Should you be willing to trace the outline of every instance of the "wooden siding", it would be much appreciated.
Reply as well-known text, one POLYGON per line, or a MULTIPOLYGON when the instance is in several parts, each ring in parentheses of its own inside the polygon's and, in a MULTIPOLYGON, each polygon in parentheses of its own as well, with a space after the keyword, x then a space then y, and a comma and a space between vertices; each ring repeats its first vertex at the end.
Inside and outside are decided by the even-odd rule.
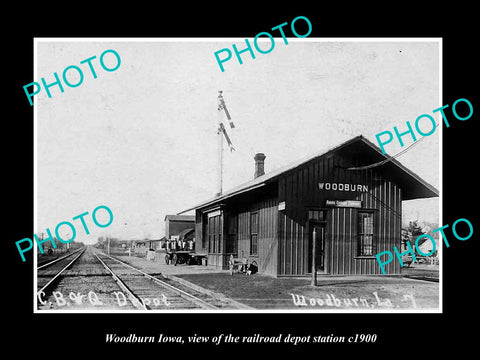
POLYGON ((280 212, 279 217, 279 243, 278 263, 279 265, 277 270, 279 275, 302 275, 308 272, 307 266, 308 250, 308 238, 306 232, 306 226, 300 224, 287 216, 284 212, 280 212))
MULTIPOLYGON (((362 209, 370 209, 374 210, 374 240, 377 244, 376 254, 386 250, 393 251, 393 246, 400 247, 401 231, 401 189, 373 169, 358 171, 350 171, 345 169, 360 164, 346 156, 328 154, 323 157, 305 164, 294 170, 287 173, 279 179, 278 202, 285 201, 286 207, 284 211, 279 212, 278 244, 278 266, 277 270, 279 275, 304 275, 311 271, 307 268, 308 256, 308 208, 327 209, 327 215, 325 233, 325 272, 331 274, 380 274, 381 272, 375 257, 357 257, 357 214, 360 209, 326 207, 326 200, 362 200, 362 209), (319 182, 350 184, 360 184, 368 186, 368 192, 331 191, 321 190, 317 187, 319 182)), ((397 274, 401 271, 398 262, 393 261, 385 267, 386 274, 397 274)))
POLYGON ((270 275, 277 275, 277 240, 276 236, 278 216, 278 202, 276 198, 269 198, 257 201, 249 204, 245 204, 238 209, 238 231, 237 235, 238 247, 238 257, 244 256, 257 262, 259 273, 270 275), (250 214, 255 211, 258 211, 258 221, 259 225, 258 234, 258 251, 257 255, 251 254, 250 241, 250 214))

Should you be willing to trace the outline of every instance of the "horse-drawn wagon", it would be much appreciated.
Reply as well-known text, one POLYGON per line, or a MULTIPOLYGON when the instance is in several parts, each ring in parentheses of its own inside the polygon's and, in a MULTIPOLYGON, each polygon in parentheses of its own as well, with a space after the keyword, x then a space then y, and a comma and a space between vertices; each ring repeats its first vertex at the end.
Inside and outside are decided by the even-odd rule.
POLYGON ((179 242, 174 240, 172 241, 167 241, 166 247, 165 262, 167 264, 174 264, 175 266, 178 264, 188 264, 186 265, 202 264, 202 259, 205 258, 206 260, 206 254, 199 254, 195 253, 194 249, 194 245, 191 243, 179 242))

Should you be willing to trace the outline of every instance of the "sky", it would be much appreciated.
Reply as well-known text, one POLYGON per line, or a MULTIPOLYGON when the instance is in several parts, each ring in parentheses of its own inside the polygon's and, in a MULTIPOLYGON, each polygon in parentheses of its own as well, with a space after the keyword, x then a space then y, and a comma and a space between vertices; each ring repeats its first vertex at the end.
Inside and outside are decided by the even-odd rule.
MULTIPOLYGON (((77 228, 76 240, 93 244, 99 236, 111 236, 123 239, 158 239, 164 235, 164 216, 174 214, 212 197, 217 191, 217 95, 221 89, 236 129, 227 129, 235 147, 235 152, 224 151, 223 188, 227 190, 253 178, 255 152, 265 152, 265 172, 270 171, 361 134, 375 144, 375 134, 398 127, 406 130, 406 121, 413 123, 420 114, 431 114, 438 122, 439 116, 431 111, 441 106, 440 85, 439 42, 435 39, 385 39, 354 41, 346 39, 289 38, 286 46, 281 38, 275 38, 275 48, 268 54, 255 53, 255 60, 247 53, 242 54, 243 65, 234 58, 224 63, 225 71, 221 72, 213 53, 235 43, 240 50, 245 46, 245 39, 63 39, 36 39, 36 58, 35 81, 54 82, 54 71, 61 77, 66 66, 75 65, 83 70, 84 80, 77 88, 64 85, 63 94, 56 85, 50 88, 52 97, 48 98, 44 90, 35 96, 36 172, 35 186, 36 202, 35 231, 39 234, 63 221, 71 221, 77 228), (115 219, 107 228, 98 228, 91 219, 92 210, 101 205, 109 206, 115 219), (119 68, 111 73, 103 70, 99 62, 100 54, 109 49, 115 50, 122 59, 119 68), (85 233, 80 222, 71 218, 89 211, 85 219, 90 235, 85 233), (79 62, 96 55, 92 63, 98 77, 94 79, 87 65, 79 62)), ((396 160, 440 190, 440 127, 396 160)), ((403 202, 405 221, 417 218, 439 224, 438 198, 403 202)), ((405 148, 396 141, 386 145, 386 152, 392 156, 405 148)), ((107 53, 104 58, 107 68, 116 65, 115 56, 107 53)), ((77 82, 75 71, 68 71, 68 79, 73 83, 77 82)), ((404 137, 405 147, 414 142, 404 137)), ((68 227, 62 236, 69 238, 68 227)))

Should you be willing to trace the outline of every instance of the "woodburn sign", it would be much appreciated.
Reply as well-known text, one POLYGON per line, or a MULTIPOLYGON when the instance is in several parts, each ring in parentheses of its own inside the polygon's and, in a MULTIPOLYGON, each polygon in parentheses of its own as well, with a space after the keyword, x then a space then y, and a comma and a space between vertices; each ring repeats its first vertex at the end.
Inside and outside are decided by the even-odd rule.
POLYGON ((318 186, 320 190, 332 190, 339 191, 364 192, 368 192, 368 187, 367 185, 355 184, 341 183, 337 183, 321 182, 323 183, 318 183, 318 186))

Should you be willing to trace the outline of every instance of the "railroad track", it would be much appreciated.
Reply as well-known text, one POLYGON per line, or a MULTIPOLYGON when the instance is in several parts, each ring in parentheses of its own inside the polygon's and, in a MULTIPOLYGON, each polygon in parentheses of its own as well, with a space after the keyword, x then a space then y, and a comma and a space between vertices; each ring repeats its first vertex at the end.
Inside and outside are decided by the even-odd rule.
POLYGON ((37 307, 41 310, 53 309, 58 310, 93 309, 136 310, 212 310, 226 308, 232 308, 232 303, 168 279, 160 279, 130 265, 103 253, 89 246, 76 253, 37 268, 37 307))
POLYGON ((60 257, 49 262, 37 266, 37 292, 44 292, 48 289, 52 288, 66 270, 71 267, 74 262, 83 254, 87 247, 84 247, 66 255, 60 257))
POLYGON ((44 261, 40 263, 37 267, 37 270, 43 269, 49 267, 50 267, 54 264, 61 264, 61 261, 63 261, 66 259, 70 258, 77 253, 85 250, 85 247, 82 247, 70 253, 70 252, 62 256, 57 257, 52 260, 48 261, 44 261))
MULTIPOLYGON (((167 307, 173 309, 198 309, 215 310, 219 309, 232 308, 232 303, 226 299, 222 299, 170 279, 161 277, 161 275, 153 276, 129 264, 103 253, 95 255, 113 272, 121 273, 121 271, 130 270, 129 275, 121 275, 121 281, 125 282, 127 287, 131 289, 133 293, 139 295, 140 298, 147 299, 152 296, 152 284, 155 284, 155 290, 162 289, 162 293, 166 296, 168 304, 167 307)), ((146 309, 152 309, 152 301, 146 304, 146 309)))
POLYGON ((82 249, 72 256, 63 258, 37 268, 37 308, 40 310, 51 310, 117 309, 130 310, 135 309, 135 306, 129 302, 120 302, 122 293, 116 282, 111 278, 110 274, 98 261, 93 254, 93 249, 88 246, 82 249))

